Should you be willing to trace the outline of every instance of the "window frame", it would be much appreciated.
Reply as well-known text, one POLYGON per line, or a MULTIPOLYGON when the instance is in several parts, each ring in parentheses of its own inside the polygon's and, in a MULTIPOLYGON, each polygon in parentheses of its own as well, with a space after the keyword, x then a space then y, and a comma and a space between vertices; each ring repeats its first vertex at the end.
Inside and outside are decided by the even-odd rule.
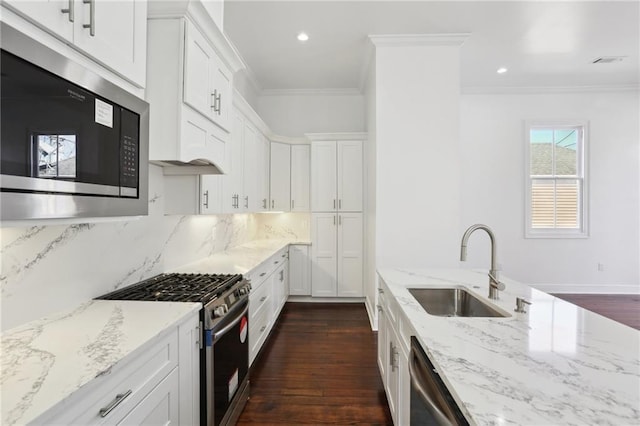
POLYGON ((524 127, 525 153, 525 172, 524 176, 525 184, 525 211, 524 238, 589 238, 589 232, 589 122, 585 120, 527 120, 524 127), (554 181, 565 179, 574 179, 581 180, 581 192, 578 204, 579 224, 579 229, 557 228, 535 228, 531 227, 532 215, 532 181, 536 179, 531 177, 531 130, 537 128, 557 129, 566 128, 580 128, 582 133, 582 142, 578 150, 578 161, 577 168, 579 172, 575 177, 564 177, 553 174, 547 179, 554 181))

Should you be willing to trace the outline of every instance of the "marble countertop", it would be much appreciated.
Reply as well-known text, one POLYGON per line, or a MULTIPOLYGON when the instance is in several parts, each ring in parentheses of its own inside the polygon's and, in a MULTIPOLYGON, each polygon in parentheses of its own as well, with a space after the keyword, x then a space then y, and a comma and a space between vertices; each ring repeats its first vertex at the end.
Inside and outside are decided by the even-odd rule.
POLYGON ((246 274, 258 267, 272 256, 290 244, 309 245, 310 241, 300 241, 273 239, 265 239, 263 240, 255 240, 235 247, 226 251, 217 253, 205 259, 191 263, 176 269, 170 272, 189 273, 205 273, 228 274, 246 274))
POLYGON ((0 425, 26 424, 34 420, 58 403, 62 402, 95 378, 119 363, 126 362, 145 349, 146 345, 168 328, 177 324, 191 313, 198 312, 201 307, 201 303, 186 303, 94 300, 82 304, 73 310, 37 320, 4 332, 0 335, 1 363, 0 386, 2 390, 0 425))
POLYGON ((498 301, 488 300, 488 279, 487 274, 465 270, 415 270, 381 269, 378 273, 398 303, 402 313, 468 419, 479 425, 539 425, 546 424, 581 425, 587 424, 610 425, 640 425, 640 332, 634 329, 512 280, 501 277, 506 286, 498 301), (463 286, 488 303, 496 305, 511 316, 506 318, 448 318, 428 315, 408 291, 407 287, 463 286), (532 303, 525 315, 514 311, 516 297, 523 297, 532 303))

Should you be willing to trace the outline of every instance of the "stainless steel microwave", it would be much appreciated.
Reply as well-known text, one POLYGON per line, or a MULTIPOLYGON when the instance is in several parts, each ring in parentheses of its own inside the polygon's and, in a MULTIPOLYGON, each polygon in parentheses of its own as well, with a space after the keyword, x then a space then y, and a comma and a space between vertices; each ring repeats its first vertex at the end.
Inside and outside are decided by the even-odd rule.
POLYGON ((147 215, 148 211, 148 104, 89 70, 19 32, 2 22, 0 41, 1 52, 0 65, 1 76, 0 95, 0 221, 59 218, 125 216, 147 215))

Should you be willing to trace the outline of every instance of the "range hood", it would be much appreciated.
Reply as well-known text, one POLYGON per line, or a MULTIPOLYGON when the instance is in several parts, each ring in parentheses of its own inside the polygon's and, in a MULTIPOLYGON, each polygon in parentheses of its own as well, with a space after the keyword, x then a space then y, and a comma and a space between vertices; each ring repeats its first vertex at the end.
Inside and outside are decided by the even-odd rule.
POLYGON ((164 175, 218 175, 227 173, 225 169, 221 165, 205 159, 195 159, 188 162, 173 160, 159 161, 155 160, 149 162, 162 167, 164 175))

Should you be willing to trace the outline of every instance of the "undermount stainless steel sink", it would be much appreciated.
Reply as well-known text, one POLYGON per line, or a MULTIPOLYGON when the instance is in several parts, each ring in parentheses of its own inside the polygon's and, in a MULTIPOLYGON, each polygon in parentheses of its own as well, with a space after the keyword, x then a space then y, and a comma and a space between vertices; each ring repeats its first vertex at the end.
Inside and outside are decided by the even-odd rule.
POLYGON ((411 294, 425 310, 429 314, 437 316, 456 317, 508 317, 509 315, 503 313, 487 304, 462 288, 455 287, 453 288, 410 288, 408 289, 411 294))

